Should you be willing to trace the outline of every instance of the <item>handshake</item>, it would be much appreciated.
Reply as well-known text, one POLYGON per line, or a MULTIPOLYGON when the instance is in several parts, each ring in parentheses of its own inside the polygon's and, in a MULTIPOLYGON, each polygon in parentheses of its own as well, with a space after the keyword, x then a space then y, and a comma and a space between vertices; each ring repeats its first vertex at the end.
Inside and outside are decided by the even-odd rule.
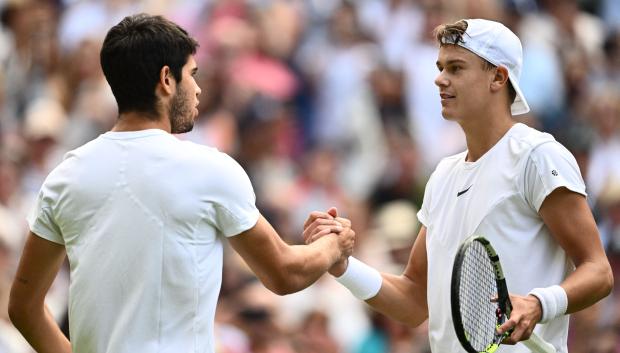
POLYGON ((314 211, 308 217, 304 224, 303 236, 305 244, 310 244, 324 237, 337 237, 337 242, 341 255, 338 261, 333 264, 328 271, 332 276, 339 277, 344 273, 348 265, 348 258, 353 252, 356 236, 355 232, 351 227, 351 221, 345 218, 339 217, 335 207, 331 207, 327 212, 314 211))

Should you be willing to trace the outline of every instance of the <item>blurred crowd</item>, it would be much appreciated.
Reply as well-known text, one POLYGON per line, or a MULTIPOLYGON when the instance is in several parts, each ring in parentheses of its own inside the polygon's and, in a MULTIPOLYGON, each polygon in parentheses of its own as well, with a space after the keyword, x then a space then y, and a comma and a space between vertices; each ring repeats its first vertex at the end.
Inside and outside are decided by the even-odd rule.
MULTIPOLYGON (((439 24, 465 18, 484 18, 502 21, 523 39, 524 62, 521 86, 532 110, 519 120, 555 135, 578 159, 603 242, 616 275, 616 288, 610 297, 591 308, 572 316, 569 349, 575 353, 620 353, 620 75, 620 0, 175 0, 0 0, 1 17, 0 40, 0 352, 31 352, 6 315, 9 290, 27 231, 26 219, 43 179, 67 152, 111 129, 117 116, 116 104, 99 66, 99 50, 106 31, 126 15, 142 12, 161 14, 185 27, 200 43, 198 82, 202 89, 199 117, 192 132, 177 137, 219 148, 239 161, 251 177, 260 210, 289 243, 301 243, 302 224, 310 211, 336 206, 341 214, 351 219, 357 234, 356 256, 385 272, 402 272, 419 227, 416 217, 427 178, 440 158, 464 149, 464 136, 458 126, 441 118, 438 91, 435 85, 437 47, 431 32, 439 24)), ((411 329, 374 313, 326 275, 313 286, 297 294, 279 298, 264 289, 234 252, 227 250, 217 320, 217 353, 429 353, 425 326, 411 329)), ((51 311, 66 331, 67 326, 68 268, 63 268, 46 299, 51 311)))

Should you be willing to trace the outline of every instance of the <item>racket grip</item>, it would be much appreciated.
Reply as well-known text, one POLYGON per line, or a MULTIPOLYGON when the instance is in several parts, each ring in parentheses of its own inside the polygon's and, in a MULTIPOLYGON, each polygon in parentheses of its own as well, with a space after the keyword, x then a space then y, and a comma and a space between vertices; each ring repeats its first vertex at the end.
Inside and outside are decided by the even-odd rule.
POLYGON ((536 334, 532 333, 532 334, 528 340, 522 341, 523 344, 534 353, 556 353, 557 351, 554 346, 549 343, 545 341, 536 334))

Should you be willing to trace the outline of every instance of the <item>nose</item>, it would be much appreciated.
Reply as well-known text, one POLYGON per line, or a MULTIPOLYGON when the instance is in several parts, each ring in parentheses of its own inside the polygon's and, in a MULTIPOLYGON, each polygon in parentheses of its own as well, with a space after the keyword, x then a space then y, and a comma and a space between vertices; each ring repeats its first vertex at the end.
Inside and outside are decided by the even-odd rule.
POLYGON ((448 84, 449 83, 447 79, 443 73, 443 71, 441 71, 437 76, 434 81, 435 85, 436 85, 441 88, 442 87, 446 87, 448 84))
POLYGON ((201 93, 202 91, 199 85, 197 83, 195 86, 196 89, 195 90, 197 98, 201 93))

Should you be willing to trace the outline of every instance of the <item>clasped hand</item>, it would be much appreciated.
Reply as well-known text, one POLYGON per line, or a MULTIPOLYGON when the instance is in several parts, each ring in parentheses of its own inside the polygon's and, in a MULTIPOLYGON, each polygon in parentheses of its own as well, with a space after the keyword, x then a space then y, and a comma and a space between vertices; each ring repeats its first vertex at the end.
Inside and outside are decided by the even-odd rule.
POLYGON ((303 235, 305 244, 309 244, 325 236, 332 234, 338 235, 338 245, 341 251, 341 258, 329 269, 329 273, 337 277, 343 274, 348 264, 348 258, 353 252, 356 234, 351 227, 351 220, 338 216, 336 208, 332 207, 327 212, 313 211, 304 223, 304 228, 303 235))

